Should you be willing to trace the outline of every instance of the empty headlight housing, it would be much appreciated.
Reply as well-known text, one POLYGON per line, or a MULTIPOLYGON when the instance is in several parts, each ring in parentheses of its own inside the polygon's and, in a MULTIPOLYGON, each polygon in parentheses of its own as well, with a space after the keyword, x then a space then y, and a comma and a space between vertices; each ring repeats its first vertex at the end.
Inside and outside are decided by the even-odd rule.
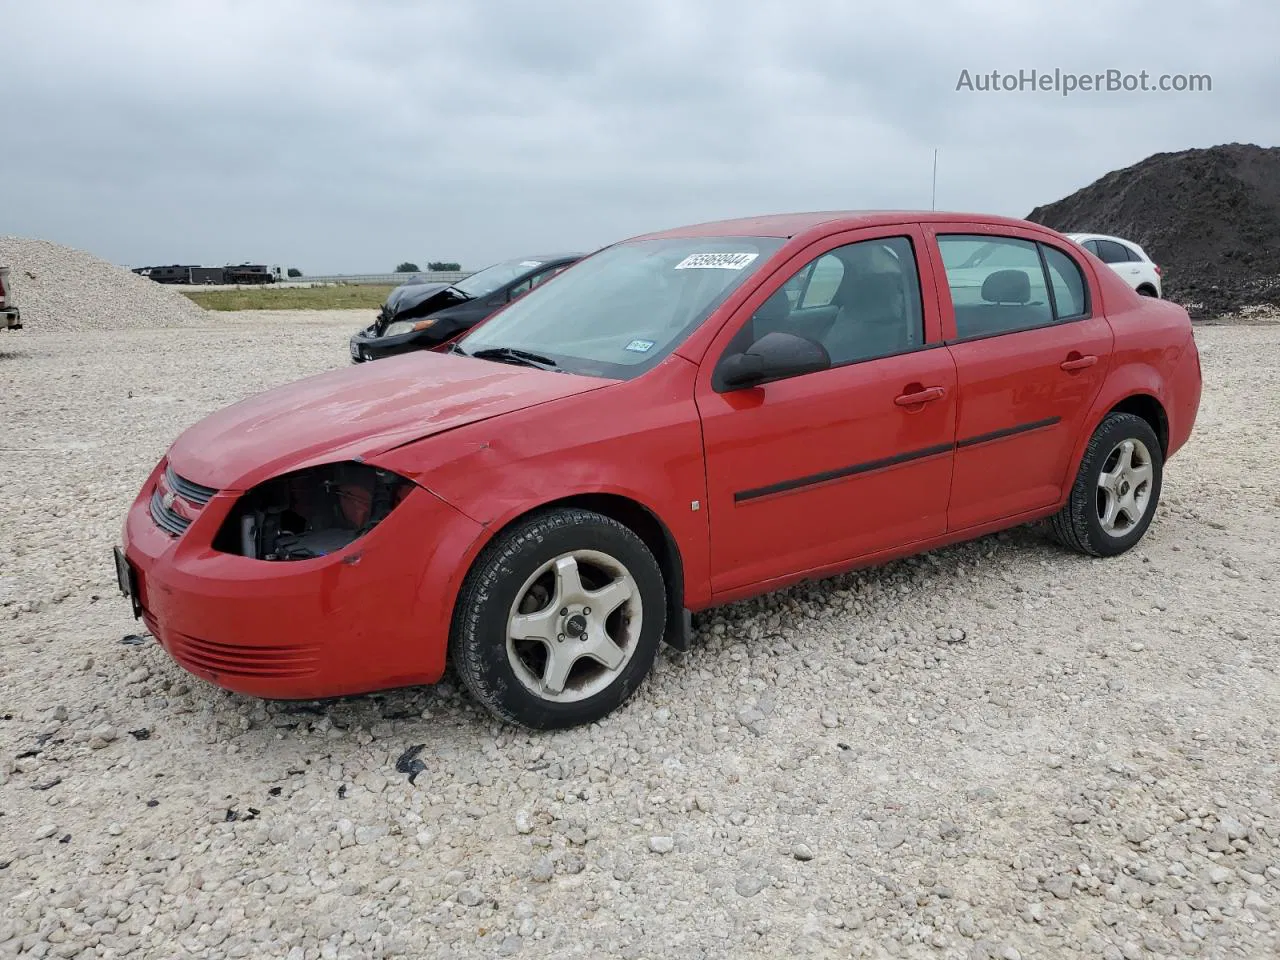
POLYGON ((392 472, 351 461, 309 467, 264 481, 243 495, 229 514, 212 544, 215 550, 268 561, 285 561, 311 559, 328 555, 359 539, 387 517, 413 486, 410 481, 392 472))

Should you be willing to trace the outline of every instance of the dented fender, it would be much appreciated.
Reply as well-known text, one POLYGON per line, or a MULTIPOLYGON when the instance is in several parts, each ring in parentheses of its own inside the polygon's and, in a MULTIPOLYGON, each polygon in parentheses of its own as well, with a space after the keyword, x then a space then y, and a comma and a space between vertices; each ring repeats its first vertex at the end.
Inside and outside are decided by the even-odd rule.
POLYGON ((647 510, 664 526, 679 553, 684 575, 684 605, 695 610, 710 604, 709 529, 701 428, 693 398, 694 365, 674 355, 645 377, 647 404, 638 403, 639 381, 624 382, 586 397, 569 397, 456 429, 368 458, 367 462, 407 477, 485 528, 484 533, 460 561, 467 569, 481 549, 509 524, 537 508, 587 494, 621 497, 647 510), (664 380, 663 389, 654 392, 651 376, 664 380))

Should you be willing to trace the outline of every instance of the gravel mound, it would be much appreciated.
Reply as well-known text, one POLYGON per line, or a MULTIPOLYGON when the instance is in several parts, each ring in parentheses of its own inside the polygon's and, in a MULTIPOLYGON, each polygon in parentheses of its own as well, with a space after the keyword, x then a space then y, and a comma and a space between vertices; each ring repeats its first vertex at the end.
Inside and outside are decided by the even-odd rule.
POLYGON ((1100 232, 1128 238, 1140 243, 1163 269, 1166 296, 1185 305, 1197 320, 1252 305, 1280 305, 1280 147, 1266 148, 1251 144, 1231 144, 1156 155, 1124 169, 1114 171, 1064 199, 1034 209, 1026 218, 1064 232, 1100 232))
POLYGON ((35 331, 68 332, 97 329, 171 327, 204 319, 205 311, 182 294, 80 250, 47 241, 7 236, 0 237, 0 263, 11 268, 10 278, 25 327, 35 331))

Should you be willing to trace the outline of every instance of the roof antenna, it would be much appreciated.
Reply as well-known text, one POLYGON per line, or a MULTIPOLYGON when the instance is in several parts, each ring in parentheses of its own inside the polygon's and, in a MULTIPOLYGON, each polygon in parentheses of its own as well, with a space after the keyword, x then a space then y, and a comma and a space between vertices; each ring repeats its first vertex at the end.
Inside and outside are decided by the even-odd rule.
POLYGON ((936 210, 936 191, 937 173, 938 149, 935 148, 933 156, 933 174, 932 185, 931 210, 936 210))

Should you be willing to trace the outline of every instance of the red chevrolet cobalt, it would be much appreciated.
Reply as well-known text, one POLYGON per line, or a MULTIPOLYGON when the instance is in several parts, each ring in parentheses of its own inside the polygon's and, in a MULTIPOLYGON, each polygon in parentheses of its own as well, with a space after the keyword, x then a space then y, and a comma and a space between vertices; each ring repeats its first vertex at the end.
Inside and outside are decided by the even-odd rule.
POLYGON ((1096 557, 1124 553, 1146 533, 1160 494, 1164 462, 1188 440, 1200 401, 1200 364, 1187 313, 1171 303, 1140 297, 1103 263, 1059 234, 1022 221, 953 213, 806 213, 706 224, 636 238, 605 248, 518 300, 442 353, 418 353, 323 374, 251 398, 212 415, 182 434, 147 479, 127 518, 117 567, 122 587, 159 642, 188 671, 226 688, 268 698, 315 698, 437 681, 449 656, 475 697, 502 719, 541 729, 597 720, 626 700, 648 673, 660 642, 686 645, 690 611, 1046 518, 1063 544, 1096 557))

